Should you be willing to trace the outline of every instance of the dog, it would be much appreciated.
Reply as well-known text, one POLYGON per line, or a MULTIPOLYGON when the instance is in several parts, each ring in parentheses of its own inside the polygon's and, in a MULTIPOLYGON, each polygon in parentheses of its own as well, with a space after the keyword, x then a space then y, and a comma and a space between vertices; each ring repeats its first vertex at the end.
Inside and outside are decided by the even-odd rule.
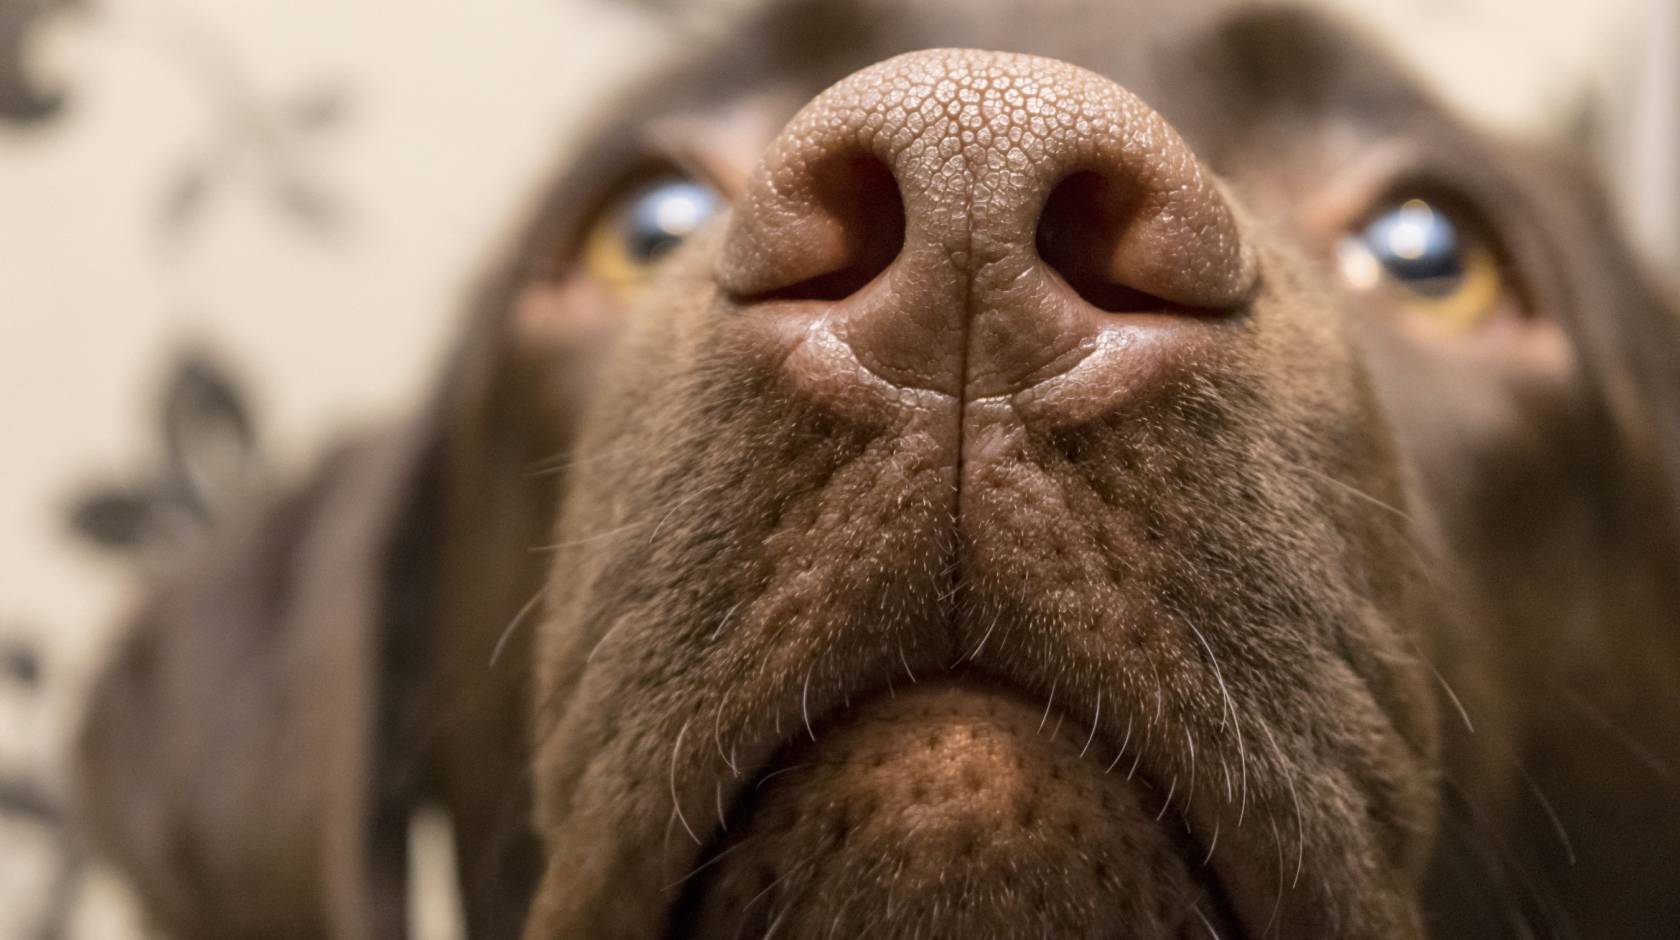
POLYGON ((1560 148, 1495 138, 1454 117, 1370 42, 1314 12, 1209 2, 783 0, 756 11, 612 101, 477 293, 454 354, 414 420, 346 442, 299 488, 245 506, 145 602, 92 694, 78 753, 85 830, 174 937, 401 937, 409 817, 435 803, 452 819, 471 937, 1654 937, 1680 932, 1680 735, 1680 313, 1622 242, 1589 166, 1560 148))

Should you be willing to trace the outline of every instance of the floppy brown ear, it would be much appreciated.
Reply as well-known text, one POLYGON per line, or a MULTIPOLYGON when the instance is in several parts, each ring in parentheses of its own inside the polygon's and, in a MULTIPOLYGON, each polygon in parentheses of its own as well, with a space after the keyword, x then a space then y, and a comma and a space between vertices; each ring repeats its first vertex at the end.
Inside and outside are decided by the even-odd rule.
POLYGON ((483 402, 447 395, 423 421, 351 442, 328 456, 305 484, 221 525, 192 560, 155 586, 92 689, 77 752, 81 819, 93 848, 133 880, 150 912, 172 936, 195 937, 395 937, 404 934, 407 825, 417 805, 437 800, 454 816, 467 912, 477 935, 514 935, 538 860, 526 820, 523 637, 509 635, 506 661, 491 669, 493 645, 537 591, 547 515, 530 497, 540 479, 528 461, 511 457, 512 434, 477 424, 483 402))
POLYGON ((529 822, 528 657, 567 447, 599 343, 611 332, 613 308, 598 293, 530 273, 530 245, 545 246, 560 206, 548 206, 509 262, 487 281, 445 372, 418 420, 340 446, 298 490, 263 499, 238 518, 220 519, 196 557, 155 586, 92 690, 77 755, 83 817, 91 844, 133 879, 160 926, 180 937, 399 937, 404 930, 407 825, 417 805, 438 802, 454 821, 460 881, 469 933, 474 936, 516 936, 541 860, 529 822))
POLYGON ((195 561, 157 585, 92 690, 77 753, 80 816, 93 847, 132 879, 160 927, 181 937, 314 936, 400 936, 402 929, 407 804, 413 790, 384 768, 381 701, 394 690, 381 671, 385 574, 399 509, 420 488, 417 434, 400 433, 361 440, 336 450, 301 489, 269 500, 243 518, 228 521, 195 561))
POLYGON ((1668 273, 1642 264, 1643 254, 1628 243, 1624 225, 1592 170, 1555 152, 1544 157, 1533 154, 1523 169, 1534 174, 1546 196, 1544 224, 1578 235, 1553 257, 1557 270, 1566 272, 1571 289, 1563 319, 1586 379, 1597 389, 1626 453, 1619 455, 1624 467, 1633 474, 1634 500, 1645 500, 1638 521, 1666 527, 1669 532, 1680 533, 1680 298, 1675 292, 1680 286, 1668 273))

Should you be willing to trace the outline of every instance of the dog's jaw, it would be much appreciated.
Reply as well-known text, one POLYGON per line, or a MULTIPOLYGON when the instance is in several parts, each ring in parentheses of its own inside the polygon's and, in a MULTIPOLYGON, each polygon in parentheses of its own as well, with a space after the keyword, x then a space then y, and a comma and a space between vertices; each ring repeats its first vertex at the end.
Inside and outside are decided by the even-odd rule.
POLYGON ((1207 851, 1190 840, 1161 790, 1117 759, 1104 767, 1092 752, 1096 738, 1051 709, 985 685, 931 679, 845 711, 836 722, 798 741, 746 792, 719 844, 690 876, 671 923, 674 937, 760 936, 775 928, 789 936, 863 936, 872 924, 890 924, 899 934, 983 935, 1007 924, 1029 925, 1049 935, 1171 937, 1204 933, 1237 936, 1206 863, 1207 851))

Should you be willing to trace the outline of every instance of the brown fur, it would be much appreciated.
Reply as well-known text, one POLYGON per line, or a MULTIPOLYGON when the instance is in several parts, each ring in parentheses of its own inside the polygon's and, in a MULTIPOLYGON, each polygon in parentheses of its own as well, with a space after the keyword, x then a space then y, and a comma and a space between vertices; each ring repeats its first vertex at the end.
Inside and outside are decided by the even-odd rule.
MULTIPOLYGON (((1680 324, 1628 259, 1588 174, 1561 155, 1490 139, 1456 122, 1364 43, 1309 14, 1194 4, 781 3, 622 99, 582 161, 565 169, 481 297, 436 395, 413 426, 329 460, 314 483, 240 524, 204 565, 158 592, 95 693, 81 754, 91 832, 184 937, 392 936, 400 932, 404 820, 416 804, 436 800, 453 814, 472 935, 529 937, 1111 935, 1660 937, 1680 930, 1680 902, 1666 883, 1680 857, 1680 629, 1680 324), (1230 204, 1239 237, 1259 286, 1236 302, 1214 272, 1148 267, 1161 242, 1135 249, 1128 286, 1238 312, 1172 326, 1188 354, 1148 374, 1121 370, 1066 402, 999 410, 929 379, 927 405, 872 405, 774 335, 775 294, 822 242, 772 229, 745 255, 742 234, 798 192, 822 130, 770 143, 794 109, 856 68, 927 45, 1004 49, 1061 58, 1113 80, 1164 116, 1221 182, 1190 209, 1230 204), (1366 205, 1406 183, 1453 191, 1501 234, 1522 317, 1470 337, 1431 334, 1385 301, 1349 294, 1324 263, 1330 242, 1366 205), (750 181, 734 217, 686 243, 633 303, 622 304, 575 262, 578 235, 654 124, 733 127, 744 180, 767 145, 781 185, 750 181)), ((1061 341, 1048 333, 1023 353, 1004 291, 949 331, 1003 373, 1061 341)), ((923 350, 857 315, 841 326, 868 367, 903 389, 923 350)), ((902 324, 941 310, 933 274, 901 290, 902 324)), ((984 254, 986 214, 964 202, 952 215, 984 254)), ((793 220, 854 210, 818 191, 793 220)), ((926 270, 982 277, 933 252, 926 270)), ((1087 103, 1112 93, 1069 72, 1087 103)), ((1210 258, 1206 237, 1171 256, 1210 258)), ((908 202, 924 178, 897 168, 908 202)))

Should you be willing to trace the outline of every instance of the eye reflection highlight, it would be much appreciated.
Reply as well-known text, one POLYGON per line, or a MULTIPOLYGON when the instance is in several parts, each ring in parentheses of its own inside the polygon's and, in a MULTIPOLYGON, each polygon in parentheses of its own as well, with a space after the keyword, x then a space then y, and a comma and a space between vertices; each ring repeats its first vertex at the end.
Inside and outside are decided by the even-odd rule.
POLYGON ((1474 227, 1462 226, 1450 213, 1422 198, 1414 197, 1392 203, 1358 231, 1343 237, 1335 247, 1335 261, 1344 280, 1357 291, 1370 291, 1389 284, 1403 303, 1456 330, 1467 329, 1481 322, 1494 309, 1505 288, 1493 251, 1474 227))

